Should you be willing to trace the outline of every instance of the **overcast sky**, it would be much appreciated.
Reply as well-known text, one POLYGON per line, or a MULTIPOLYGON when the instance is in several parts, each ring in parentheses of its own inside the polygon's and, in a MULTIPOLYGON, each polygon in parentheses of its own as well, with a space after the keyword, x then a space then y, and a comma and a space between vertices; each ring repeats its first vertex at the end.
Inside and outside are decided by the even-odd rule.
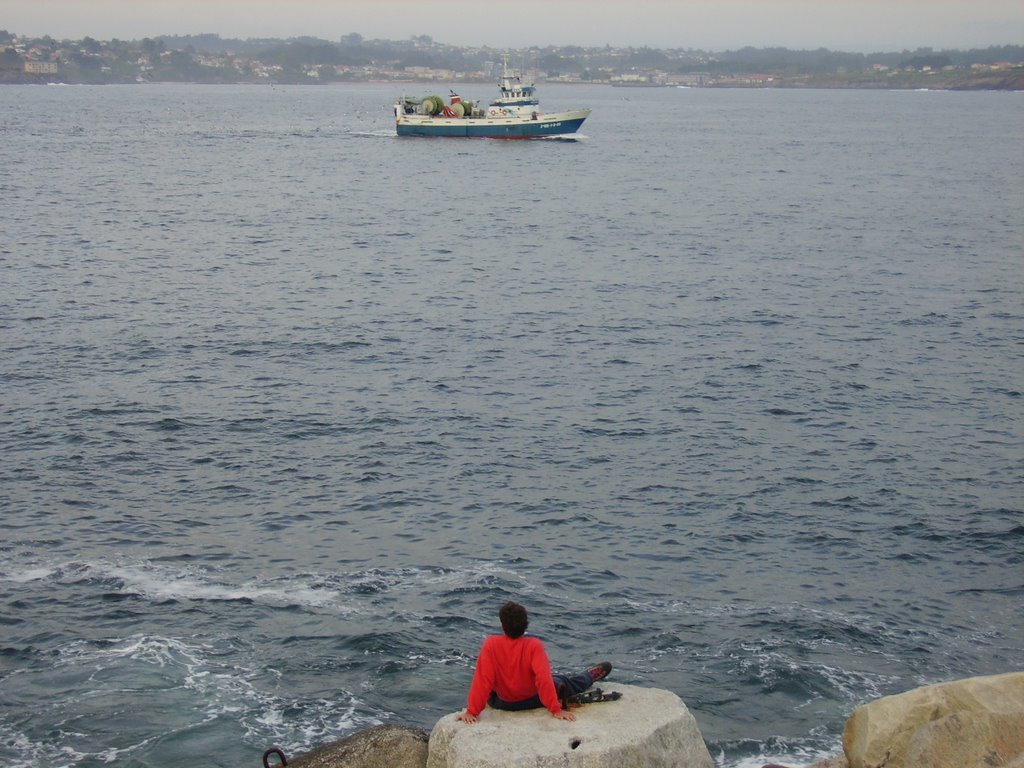
POLYGON ((430 35, 435 41, 460 45, 486 45, 499 48, 555 45, 680 47, 715 50, 775 46, 871 52, 933 47, 962 49, 1005 44, 1024 44, 1024 0, 631 0, 345 0, 0 0, 0 28, 14 33, 58 38, 134 39, 174 34, 216 33, 224 37, 290 37, 307 35, 333 40, 354 32, 366 38, 406 39, 414 35, 430 35))

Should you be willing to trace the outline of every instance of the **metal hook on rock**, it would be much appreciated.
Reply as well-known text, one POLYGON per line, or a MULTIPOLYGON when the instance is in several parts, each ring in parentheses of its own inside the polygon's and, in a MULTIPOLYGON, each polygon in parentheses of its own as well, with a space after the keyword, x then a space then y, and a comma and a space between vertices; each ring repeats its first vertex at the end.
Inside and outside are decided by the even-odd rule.
POLYGON ((269 763, 270 756, 276 754, 280 760, 279 768, 283 768, 288 764, 287 759, 283 751, 277 747, 270 747, 263 754, 262 760, 263 764, 263 768, 273 768, 269 763))

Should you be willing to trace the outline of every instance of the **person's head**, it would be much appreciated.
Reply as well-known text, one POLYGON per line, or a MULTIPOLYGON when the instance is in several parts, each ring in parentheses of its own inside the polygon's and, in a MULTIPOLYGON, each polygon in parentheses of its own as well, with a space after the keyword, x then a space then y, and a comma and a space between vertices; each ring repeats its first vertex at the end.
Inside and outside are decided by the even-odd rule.
POLYGON ((525 632, 528 626, 528 619, 527 612, 524 606, 514 602, 508 602, 499 610, 499 616, 502 628, 505 634, 510 638, 515 639, 521 637, 525 632))

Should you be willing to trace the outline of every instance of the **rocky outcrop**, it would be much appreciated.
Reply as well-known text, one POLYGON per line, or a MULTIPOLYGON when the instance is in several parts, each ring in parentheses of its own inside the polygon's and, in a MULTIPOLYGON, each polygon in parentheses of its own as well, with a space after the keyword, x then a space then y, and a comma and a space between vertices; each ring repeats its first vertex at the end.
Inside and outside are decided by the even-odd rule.
MULTIPOLYGON (((383 725, 367 729, 289 760, 287 764, 288 768, 424 768, 427 761, 428 734, 425 730, 395 725, 383 725)), ((268 757, 267 764, 274 768, 280 764, 278 757, 268 757)))
POLYGON ((967 766, 998 768, 1024 766, 1024 672, 973 678, 919 688, 902 694, 882 698, 856 709, 847 722, 843 737, 844 752, 851 768, 963 768, 967 766))
MULTIPOLYGON (((514 713, 487 709, 475 725, 466 725, 450 714, 438 721, 428 739, 427 731, 395 725, 373 727, 288 761, 290 768, 713 768, 713 763, 693 716, 676 694, 662 690, 603 683, 605 691, 620 691, 623 699, 574 708, 576 722, 557 721, 545 709, 514 713)), ((948 682, 878 699, 855 710, 847 722, 843 737, 844 754, 812 764, 817 768, 1024 768, 1024 672, 948 682)), ((281 763, 270 754, 265 759, 272 768, 281 763)))
POLYGON ((437 722, 430 737, 427 768, 594 768, 713 768, 713 763, 693 716, 679 697, 665 690, 601 683, 605 692, 620 691, 624 696, 616 701, 589 704, 573 709, 578 718, 575 722, 559 721, 544 709, 510 713, 487 708, 477 723, 471 725, 458 721, 452 713, 437 722))

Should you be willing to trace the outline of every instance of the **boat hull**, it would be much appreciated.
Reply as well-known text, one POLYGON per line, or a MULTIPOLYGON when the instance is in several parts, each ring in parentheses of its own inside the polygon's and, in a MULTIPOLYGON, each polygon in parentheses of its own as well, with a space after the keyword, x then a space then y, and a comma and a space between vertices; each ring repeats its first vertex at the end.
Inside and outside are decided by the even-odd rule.
POLYGON ((397 115, 396 128, 398 136, 525 139, 576 133, 590 112, 589 108, 560 113, 539 115, 536 119, 529 117, 510 117, 454 118, 417 115, 397 115))

